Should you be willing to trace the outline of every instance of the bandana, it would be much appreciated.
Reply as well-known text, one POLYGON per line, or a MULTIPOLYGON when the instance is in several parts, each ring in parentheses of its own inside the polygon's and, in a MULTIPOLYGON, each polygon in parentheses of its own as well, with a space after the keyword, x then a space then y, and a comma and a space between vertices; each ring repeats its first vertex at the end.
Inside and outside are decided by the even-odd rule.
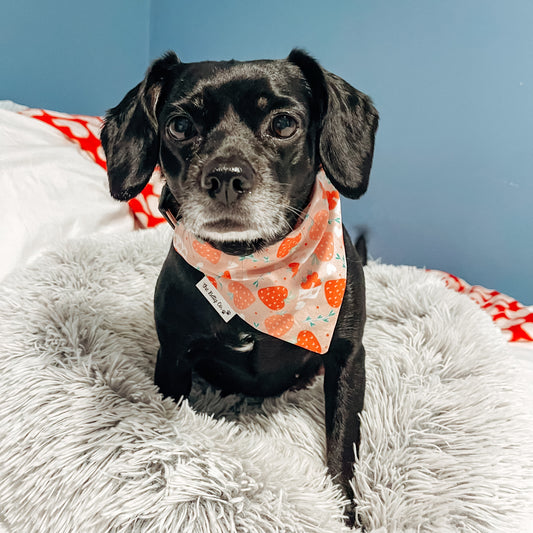
POLYGON ((246 256, 236 256, 223 253, 188 232, 180 221, 175 223, 173 242, 175 250, 191 265, 206 275, 197 287, 219 313, 224 320, 228 321, 236 314, 259 331, 320 354, 326 353, 329 347, 346 287, 346 264, 339 194, 321 169, 317 176, 310 203, 302 215, 303 220, 291 233, 280 242, 246 256))

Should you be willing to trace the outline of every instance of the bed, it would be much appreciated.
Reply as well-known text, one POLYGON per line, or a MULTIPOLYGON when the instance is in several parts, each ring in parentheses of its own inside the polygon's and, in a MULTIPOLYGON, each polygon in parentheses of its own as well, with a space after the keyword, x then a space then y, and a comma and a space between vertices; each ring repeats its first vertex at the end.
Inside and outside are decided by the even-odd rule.
MULTIPOLYGON (((170 231, 156 209, 162 184, 157 168, 146 189, 126 205, 108 197, 104 155, 99 140, 100 118, 36 109, 0 101, 0 161, 2 236, 0 243, 0 428, 0 528, 14 532, 48 531, 343 532, 341 495, 325 471, 320 378, 310 389, 268 400, 223 396, 197 378, 190 399, 178 405, 160 396, 151 381, 157 344, 151 310, 154 283, 170 242, 170 231)), ((368 354, 368 391, 362 419, 363 441, 353 481, 362 526, 368 531, 533 531, 533 395, 529 387, 533 376, 533 308, 494 290, 468 283, 452 274, 373 262, 366 267, 368 314, 365 342, 368 354)))

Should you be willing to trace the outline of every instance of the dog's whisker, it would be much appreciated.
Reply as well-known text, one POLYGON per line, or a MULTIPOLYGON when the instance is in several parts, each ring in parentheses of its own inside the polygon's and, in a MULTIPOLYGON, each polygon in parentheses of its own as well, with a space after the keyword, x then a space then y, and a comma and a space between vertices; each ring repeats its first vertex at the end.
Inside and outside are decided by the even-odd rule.
POLYGON ((287 212, 290 212, 296 214, 298 219, 302 220, 302 222, 305 218, 304 210, 292 207, 293 206, 286 206, 285 208, 287 212))

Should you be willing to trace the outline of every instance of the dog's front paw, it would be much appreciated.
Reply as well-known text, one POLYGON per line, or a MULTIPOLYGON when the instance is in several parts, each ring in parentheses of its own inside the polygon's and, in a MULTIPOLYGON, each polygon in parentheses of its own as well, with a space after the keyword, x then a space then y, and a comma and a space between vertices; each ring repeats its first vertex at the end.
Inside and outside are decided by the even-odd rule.
POLYGON ((160 393, 162 394, 164 398, 170 398, 176 403, 180 403, 180 402, 184 397, 184 395, 177 393, 171 386, 165 385, 161 386, 162 385, 157 385, 160 393))
POLYGON ((354 502, 353 501, 346 505, 346 506, 344 510, 344 517, 345 525, 351 528, 354 528, 356 521, 356 506, 354 502))
POLYGON ((162 349, 160 348, 155 369, 154 382, 163 396, 172 398, 177 404, 183 397, 187 397, 190 393, 192 382, 192 373, 190 365, 186 364, 174 357, 166 357, 162 349))
POLYGON ((349 501, 351 502, 347 504, 344 509, 344 517, 345 525, 352 529, 359 527, 361 532, 365 532, 365 528, 362 525, 362 523, 357 511, 357 507, 356 503, 352 500, 349 501))

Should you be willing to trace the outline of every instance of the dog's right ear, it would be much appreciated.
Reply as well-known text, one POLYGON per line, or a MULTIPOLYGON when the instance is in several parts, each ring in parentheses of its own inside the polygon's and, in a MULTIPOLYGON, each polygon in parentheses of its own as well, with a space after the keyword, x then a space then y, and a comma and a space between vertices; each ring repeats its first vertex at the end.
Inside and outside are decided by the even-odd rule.
POLYGON ((123 100, 106 114, 101 134, 101 140, 106 156, 110 192, 113 197, 123 201, 131 199, 141 192, 148 182, 158 161, 159 137, 157 117, 171 80, 180 61, 172 51, 151 65, 143 81, 127 93, 123 100))

